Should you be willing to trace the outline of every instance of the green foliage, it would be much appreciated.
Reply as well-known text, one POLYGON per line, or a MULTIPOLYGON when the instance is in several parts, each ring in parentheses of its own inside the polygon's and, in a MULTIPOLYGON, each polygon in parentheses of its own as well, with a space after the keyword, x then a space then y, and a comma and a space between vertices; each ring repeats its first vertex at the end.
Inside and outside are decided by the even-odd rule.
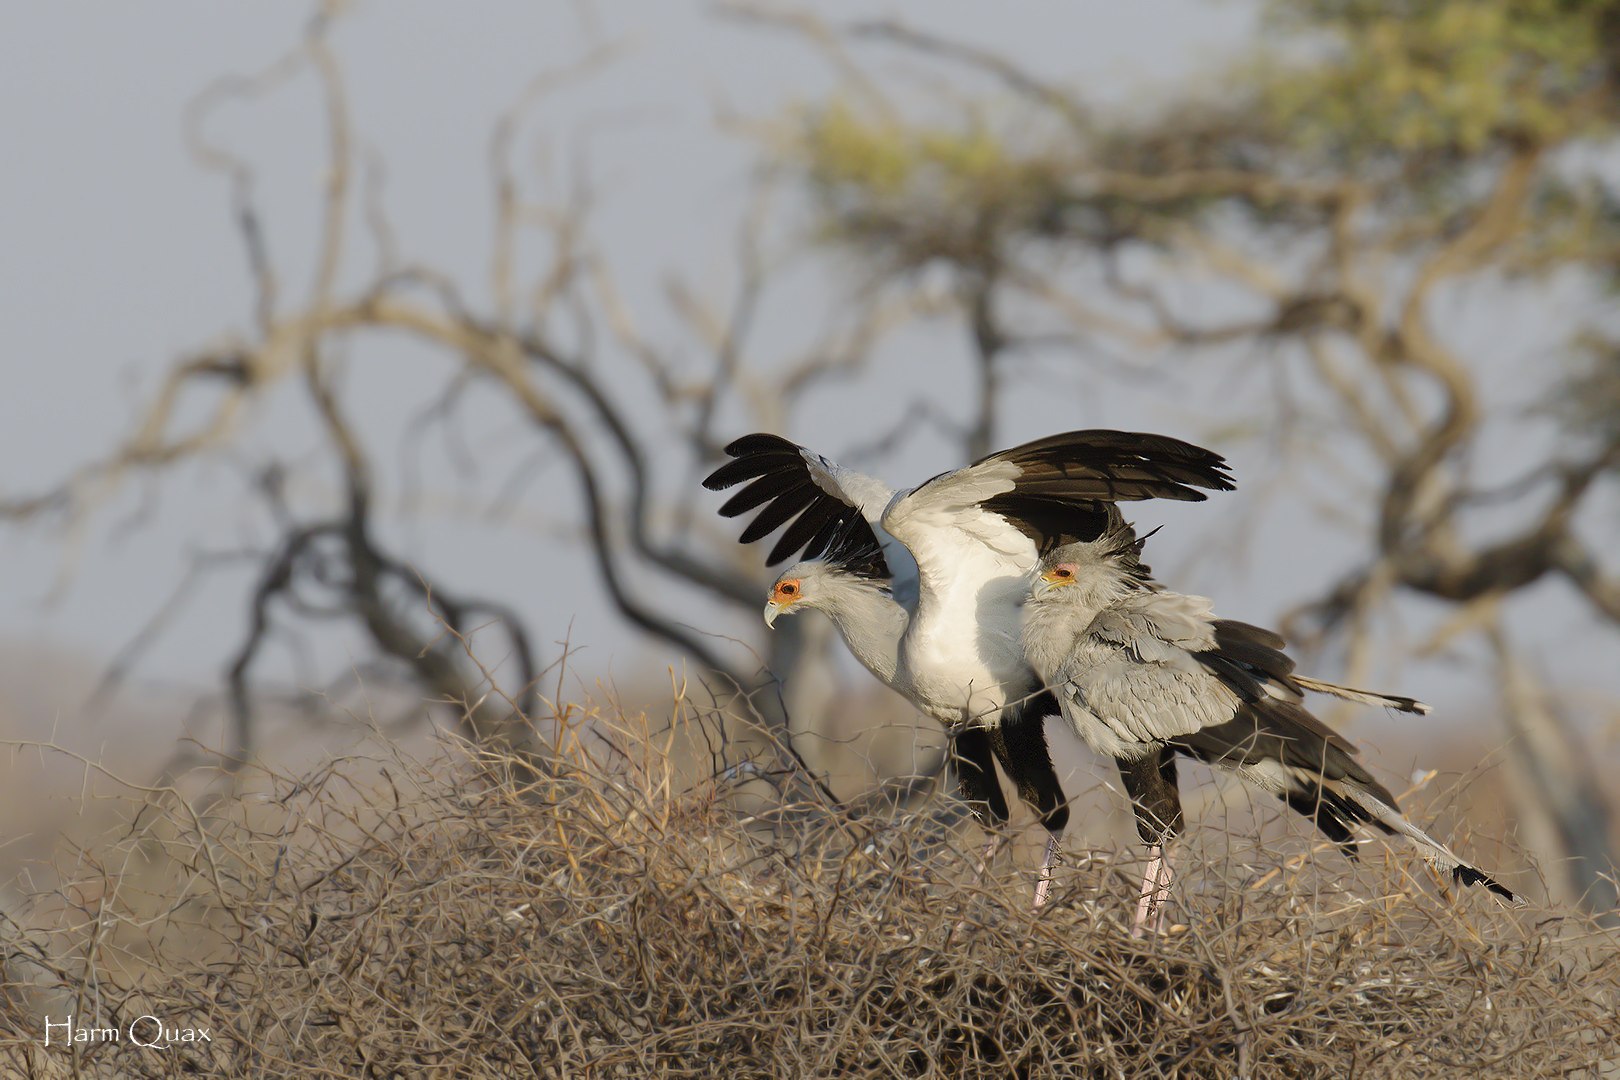
MULTIPOLYGON (((1182 227, 1230 226, 1234 209, 1257 230, 1302 233, 1322 227, 1333 204, 1291 183, 1356 184, 1358 201, 1377 205, 1394 249, 1415 253, 1477 211, 1490 174, 1511 151, 1605 148, 1620 132, 1620 0, 1271 0, 1268 40, 1214 85, 1181 87, 1158 114, 1078 131, 1068 111, 1046 131, 1030 122, 1052 106, 1041 96, 1015 101, 995 124, 979 106, 965 109, 961 119, 918 122, 844 98, 795 114, 785 157, 803 172, 816 199, 824 238, 856 244, 885 267, 909 268, 940 259, 977 274, 1004 265, 1029 240, 1099 247, 1127 241, 1173 247, 1182 227), (1174 176, 1191 178, 1181 190, 1165 182, 1174 176)), ((1560 265, 1619 266, 1620 238, 1590 155, 1544 159, 1511 241, 1494 247, 1491 258, 1509 273, 1540 273, 1560 265)))
POLYGON ((797 148, 814 182, 824 190, 852 186, 863 188, 876 196, 892 196, 902 192, 918 165, 907 144, 912 141, 911 132, 897 124, 860 118, 847 104, 835 99, 830 105, 804 117, 802 142, 797 148))
POLYGON ((836 98, 830 104, 800 113, 786 148, 786 157, 802 168, 821 207, 825 232, 830 238, 873 242, 904 267, 942 256, 964 264, 981 266, 998 259, 999 238, 1031 224, 1059 191, 1059 178, 1072 170, 1074 164, 1049 151, 1019 152, 984 124, 976 121, 956 127, 904 124, 892 118, 862 111, 836 98))
POLYGON ((1292 64, 1270 82, 1267 97, 1280 125, 1356 153, 1437 150, 1474 153, 1497 141, 1552 142, 1590 128, 1608 108, 1607 97, 1598 92, 1615 44, 1605 38, 1617 18, 1613 0, 1411 0, 1395 3, 1372 0, 1281 0, 1273 6, 1274 25, 1313 46, 1312 64, 1292 64))
POLYGON ((846 102, 835 98, 828 106, 804 113, 800 150, 816 181, 826 186, 857 185, 876 195, 898 195, 914 184, 936 188, 941 197, 986 197, 986 193, 1014 191, 1029 184, 1045 183, 1050 169, 1016 155, 982 124, 971 124, 962 131, 941 127, 903 125, 890 118, 864 116, 846 102))

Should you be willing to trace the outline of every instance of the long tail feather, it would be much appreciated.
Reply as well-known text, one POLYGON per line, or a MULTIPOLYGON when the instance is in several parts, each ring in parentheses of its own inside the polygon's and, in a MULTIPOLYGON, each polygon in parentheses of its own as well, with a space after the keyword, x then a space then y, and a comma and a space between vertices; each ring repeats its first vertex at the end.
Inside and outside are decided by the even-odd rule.
POLYGON ((1521 903, 1521 898, 1481 870, 1464 862, 1455 853, 1408 820, 1394 808, 1373 795, 1359 789, 1355 784, 1346 782, 1338 785, 1344 794, 1358 804, 1380 823, 1408 838, 1420 849, 1424 858, 1439 871, 1447 874, 1456 882, 1463 885, 1480 885, 1509 903, 1521 903))
POLYGON ((1432 710, 1428 704, 1408 697, 1371 692, 1347 687, 1294 674, 1291 679, 1301 687, 1307 690, 1367 705, 1392 708, 1405 712, 1427 716, 1432 710))

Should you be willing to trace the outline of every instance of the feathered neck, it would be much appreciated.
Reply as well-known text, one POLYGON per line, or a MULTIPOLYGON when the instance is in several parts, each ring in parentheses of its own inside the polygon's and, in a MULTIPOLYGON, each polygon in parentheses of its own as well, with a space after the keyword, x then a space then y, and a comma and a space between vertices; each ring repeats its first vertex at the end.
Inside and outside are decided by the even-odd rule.
POLYGON ((895 687, 900 639, 908 626, 909 616, 884 585, 857 577, 842 575, 830 575, 821 581, 819 590, 811 605, 831 618, 851 652, 858 661, 888 686, 895 687))

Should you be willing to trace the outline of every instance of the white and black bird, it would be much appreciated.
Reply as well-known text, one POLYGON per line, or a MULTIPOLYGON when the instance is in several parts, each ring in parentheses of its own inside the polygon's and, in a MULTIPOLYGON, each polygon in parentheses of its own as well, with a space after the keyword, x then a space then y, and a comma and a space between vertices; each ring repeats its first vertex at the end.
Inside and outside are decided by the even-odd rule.
MULTIPOLYGON (((732 459, 703 481, 711 491, 744 485, 719 511, 729 517, 760 509, 739 539, 749 543, 787 526, 766 559, 769 566, 799 555, 874 581, 870 596, 853 593, 851 604, 879 598, 886 587, 901 599, 895 608, 874 606, 842 625, 847 641, 869 669, 951 732, 959 782, 971 806, 987 826, 1007 820, 1007 807, 993 772, 996 758, 1050 833, 1036 902, 1043 900, 1068 812, 1045 741, 1042 718, 1058 711, 1022 654, 1019 611, 1040 550, 1069 541, 1093 539, 1123 524, 1114 502, 1160 498, 1195 502, 1206 497, 1200 489, 1229 490, 1233 485, 1221 456, 1169 437, 1104 430, 1066 432, 1007 450, 900 492, 775 435, 747 435, 725 448, 732 459)), ((778 593, 804 586, 779 580, 778 593)))
POLYGON ((1116 759, 1150 857, 1132 932, 1159 922, 1172 874, 1164 847, 1182 828, 1182 810, 1176 780, 1176 755, 1186 755, 1231 771, 1253 787, 1273 794, 1313 822, 1352 859, 1358 854, 1354 830, 1364 825, 1409 839, 1432 865, 1459 883, 1482 886, 1512 902, 1514 894, 1403 817, 1394 796, 1355 759, 1356 748, 1302 707, 1307 689, 1420 714, 1429 708, 1414 700, 1339 687, 1296 676, 1280 636, 1250 624, 1214 618, 1208 599, 1165 591, 1150 580, 1138 559, 1139 543, 1128 531, 1111 531, 1092 541, 1055 547, 1041 559, 1024 612, 1023 641, 1026 655, 1076 734, 1098 753, 1116 759))
MULTIPOLYGON (((900 640, 910 620, 910 609, 894 596, 885 579, 863 572, 852 571, 823 558, 798 563, 784 571, 772 586, 764 615, 769 626, 779 617, 809 610, 821 612, 831 620, 854 657, 885 685, 894 688, 900 640)), ((1428 706, 1410 698, 1354 689, 1292 673, 1289 679, 1300 688, 1362 703, 1383 706, 1414 713, 1428 713, 1428 706)), ((1004 753, 1019 755, 1026 775, 1043 776, 1051 767, 1045 741, 1005 747, 1004 753)), ((1150 580, 1145 566, 1141 567, 1142 580, 1150 580)), ((1152 839, 1158 838, 1157 826, 1153 826, 1152 839)))

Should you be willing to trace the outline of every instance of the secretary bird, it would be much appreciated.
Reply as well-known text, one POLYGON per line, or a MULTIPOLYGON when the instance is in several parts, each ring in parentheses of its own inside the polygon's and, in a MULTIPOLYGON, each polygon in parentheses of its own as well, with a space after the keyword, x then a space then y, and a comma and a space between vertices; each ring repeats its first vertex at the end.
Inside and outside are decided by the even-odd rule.
POLYGON ((729 518, 761 508, 739 539, 751 543, 786 525, 766 564, 822 556, 852 572, 877 580, 889 579, 906 602, 875 616, 896 632, 891 664, 886 643, 859 646, 879 677, 951 732, 959 785, 982 825, 1005 823, 1009 814, 993 770, 997 758, 1049 833, 1035 904, 1044 903, 1068 811, 1048 750, 1041 718, 1059 711, 1024 658, 1019 638, 1019 610, 1040 550, 1069 541, 1094 539, 1122 523, 1115 502, 1159 498, 1201 502, 1205 490, 1230 490, 1233 485, 1222 456, 1166 436, 1091 429, 1059 434, 1003 451, 900 492, 773 434, 746 435, 725 448, 730 460, 703 481, 710 491, 745 484, 719 511, 729 518))
POLYGON ((1296 676, 1281 637, 1257 626, 1214 618, 1208 599, 1165 591, 1151 581, 1138 558, 1140 544, 1128 531, 1109 531, 1095 540, 1057 547, 1042 558, 1025 607, 1022 639, 1027 657, 1073 731, 1097 753, 1115 758, 1135 810, 1138 832, 1150 855, 1133 924, 1133 937, 1161 924, 1172 871, 1165 849, 1184 823, 1176 777, 1176 755, 1183 754, 1236 773, 1242 780, 1277 797, 1312 821, 1352 859, 1358 855, 1353 830, 1361 824, 1408 838, 1431 864, 1461 884, 1482 886, 1512 903, 1515 894, 1401 816, 1395 797, 1354 759, 1355 747, 1302 707, 1303 691, 1312 690, 1415 712, 1429 711, 1419 702, 1339 688, 1296 676))

